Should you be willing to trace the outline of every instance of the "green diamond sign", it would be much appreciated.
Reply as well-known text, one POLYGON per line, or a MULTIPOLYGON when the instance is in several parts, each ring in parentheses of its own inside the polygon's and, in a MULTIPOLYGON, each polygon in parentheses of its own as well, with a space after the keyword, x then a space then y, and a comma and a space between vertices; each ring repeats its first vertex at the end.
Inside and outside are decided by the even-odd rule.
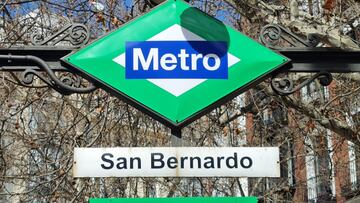
POLYGON ((62 59, 66 66, 75 69, 94 81, 104 89, 117 96, 173 129, 180 129, 211 110, 245 91, 252 85, 264 78, 269 73, 288 63, 288 59, 266 48, 234 29, 180 0, 168 0, 150 12, 130 22, 113 32, 74 53, 67 56, 62 59))

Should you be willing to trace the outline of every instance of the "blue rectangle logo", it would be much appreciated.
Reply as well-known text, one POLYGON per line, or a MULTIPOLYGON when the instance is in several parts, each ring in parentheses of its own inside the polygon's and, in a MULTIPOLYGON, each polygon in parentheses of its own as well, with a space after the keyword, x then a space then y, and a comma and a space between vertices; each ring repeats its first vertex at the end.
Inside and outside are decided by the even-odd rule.
POLYGON ((204 41, 144 41, 140 42, 126 42, 126 73, 125 75, 126 79, 228 79, 228 48, 226 42, 204 41))

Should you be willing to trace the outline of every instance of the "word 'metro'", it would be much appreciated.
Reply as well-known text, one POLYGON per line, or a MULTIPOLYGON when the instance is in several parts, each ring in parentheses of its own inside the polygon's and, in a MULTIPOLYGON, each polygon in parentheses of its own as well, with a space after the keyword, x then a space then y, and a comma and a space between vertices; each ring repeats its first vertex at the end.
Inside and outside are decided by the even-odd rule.
POLYGON ((177 79, 181 78, 204 79, 228 79, 228 65, 227 44, 226 42, 204 41, 144 41, 142 42, 126 42, 126 79, 177 79))

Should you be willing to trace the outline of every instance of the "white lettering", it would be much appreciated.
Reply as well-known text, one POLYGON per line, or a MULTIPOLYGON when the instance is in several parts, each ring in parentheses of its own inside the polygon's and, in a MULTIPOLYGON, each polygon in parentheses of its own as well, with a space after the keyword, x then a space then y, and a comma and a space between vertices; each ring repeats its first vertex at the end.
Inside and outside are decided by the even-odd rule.
POLYGON ((148 71, 152 61, 153 61, 153 70, 158 70, 158 52, 159 52, 157 48, 151 48, 146 60, 143 54, 142 49, 138 48, 134 48, 133 51, 133 63, 134 61, 133 67, 134 65, 133 70, 139 70, 139 60, 144 70, 148 71))
POLYGON ((186 60, 189 56, 189 54, 187 54, 185 49, 181 49, 180 52, 180 54, 178 54, 179 59, 180 57, 181 69, 184 70, 189 70, 189 66, 187 66, 186 61, 186 60))
POLYGON ((160 64, 163 69, 169 71, 171 71, 175 69, 177 65, 176 65, 177 63, 177 59, 175 55, 171 54, 164 54, 161 58, 160 60, 160 64), (168 65, 168 64, 172 64, 173 65, 168 65))
POLYGON ((203 57, 203 55, 201 54, 192 54, 191 57, 191 70, 197 70, 197 63, 198 59, 204 58, 203 57))
POLYGON ((185 49, 180 49, 180 53, 176 55, 169 53, 164 54, 163 56, 159 57, 159 49, 157 48, 151 48, 148 55, 144 57, 144 54, 141 48, 133 48, 133 70, 138 71, 141 67, 144 71, 148 71, 151 68, 156 71, 159 70, 159 59, 160 57, 160 68, 161 68, 167 71, 172 71, 180 65, 181 69, 186 71, 191 70, 196 71, 198 68, 198 63, 202 58, 202 63, 203 67, 209 71, 215 71, 219 69, 221 65, 221 60, 218 55, 210 53, 204 56, 201 54, 188 54, 185 49), (187 64, 187 60, 189 57, 191 60, 191 65, 187 64), (180 63, 178 66, 178 61, 180 63))
POLYGON ((203 61, 203 65, 206 69, 210 71, 214 71, 218 69, 220 67, 221 63, 220 58, 215 54, 208 54, 204 57, 203 61), (209 59, 212 58, 215 60, 215 64, 212 66, 209 65, 209 59))

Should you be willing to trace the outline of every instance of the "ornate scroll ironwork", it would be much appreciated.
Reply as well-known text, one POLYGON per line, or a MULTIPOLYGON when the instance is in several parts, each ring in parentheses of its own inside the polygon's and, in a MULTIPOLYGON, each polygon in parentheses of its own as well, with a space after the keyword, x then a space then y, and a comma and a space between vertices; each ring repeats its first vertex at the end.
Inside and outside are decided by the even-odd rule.
POLYGON ((319 72, 314 75, 311 78, 307 79, 300 84, 296 86, 294 86, 294 84, 293 80, 287 77, 283 78, 276 78, 276 76, 271 79, 271 86, 274 92, 282 96, 286 96, 294 93, 304 87, 308 85, 312 82, 318 79, 321 85, 326 86, 330 85, 333 79, 331 73, 327 72, 319 72))
MULTIPOLYGON (((320 37, 316 34, 309 34, 305 40, 296 35, 290 31, 279 25, 273 24, 266 25, 261 31, 260 36, 261 42, 266 46, 273 49, 281 49, 280 45, 284 45, 287 44, 294 47, 316 47, 320 42, 320 37)), ((328 86, 332 81, 332 76, 330 72, 324 71, 320 71, 296 86, 294 85, 294 81, 288 77, 280 78, 278 76, 274 76, 271 80, 271 86, 274 92, 282 96, 286 96, 294 93, 317 79, 322 86, 328 86)))
POLYGON ((262 28, 260 35, 260 39, 263 44, 268 47, 274 49, 280 49, 281 47, 279 46, 282 41, 291 45, 292 46, 297 47, 301 46, 310 47, 315 47, 320 43, 320 39, 317 34, 311 34, 307 36, 307 40, 305 40, 292 33, 292 32, 279 25, 273 24, 269 24, 262 28))
POLYGON ((63 76, 57 76, 54 71, 50 68, 46 62, 38 57, 29 55, 24 56, 8 55, 0 55, 0 59, 8 60, 9 65, 14 62, 25 61, 36 65, 36 67, 28 66, 24 70, 18 79, 18 81, 21 85, 29 87, 34 87, 31 85, 34 81, 35 77, 39 78, 42 81, 48 86, 52 88, 60 93, 65 95, 69 95, 75 93, 89 93, 97 89, 93 84, 89 83, 88 87, 82 87, 81 80, 78 76, 74 75, 71 76, 72 73, 68 71, 62 71, 63 76), (36 69, 37 66, 40 69, 36 69))
POLYGON ((41 34, 35 34, 31 36, 31 41, 33 45, 40 46, 53 46, 57 45, 62 42, 69 42, 72 46, 76 47, 80 47, 86 44, 89 40, 90 33, 88 29, 85 25, 74 23, 76 24, 71 24, 67 25, 54 34, 46 38, 41 34))

